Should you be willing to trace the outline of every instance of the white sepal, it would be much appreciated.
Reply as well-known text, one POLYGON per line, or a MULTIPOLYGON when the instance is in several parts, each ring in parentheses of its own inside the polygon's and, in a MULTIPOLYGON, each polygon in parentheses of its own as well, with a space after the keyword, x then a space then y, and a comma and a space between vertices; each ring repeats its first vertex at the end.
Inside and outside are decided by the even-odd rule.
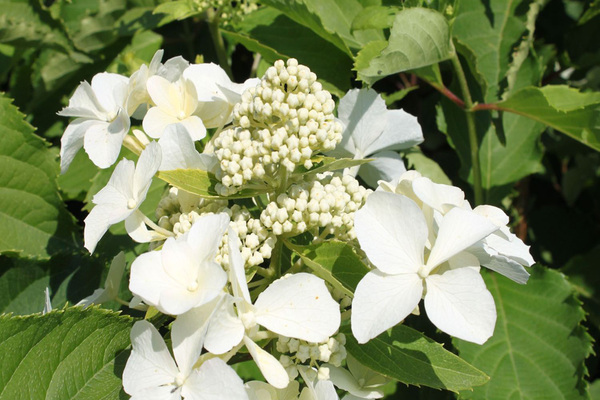
POLYGON ((269 384, 280 389, 285 388, 289 382, 289 378, 285 369, 275 357, 261 348, 248 337, 244 336, 243 341, 256 364, 269 384))
POLYGON ((357 286, 352 304, 351 326, 353 335, 361 345, 399 323, 413 311, 420 301, 423 291, 423 281, 416 273, 410 273, 394 275, 388 275, 376 270, 365 275, 357 286))
POLYGON ((271 283, 268 288, 261 293, 254 304, 256 308, 255 314, 257 323, 271 331, 282 335, 316 343, 325 341, 338 330, 341 318, 338 303, 334 301, 326 287, 323 280, 311 274, 305 273, 298 273, 293 275, 287 275, 271 283))
POLYGON ((461 339, 479 344, 483 344, 493 333, 496 320, 496 310, 493 298, 486 286, 477 268, 464 267, 447 271, 442 274, 429 275, 426 279, 427 293, 425 297, 425 309, 430 320, 441 330, 451 335, 461 339))

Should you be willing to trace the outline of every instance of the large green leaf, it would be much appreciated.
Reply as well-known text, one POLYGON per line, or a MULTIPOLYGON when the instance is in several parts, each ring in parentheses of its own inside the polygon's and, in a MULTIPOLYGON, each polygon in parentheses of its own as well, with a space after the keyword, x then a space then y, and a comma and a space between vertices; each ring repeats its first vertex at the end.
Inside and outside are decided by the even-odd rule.
POLYGON ((240 43, 250 50, 260 53, 267 62, 272 63, 278 59, 297 58, 300 63, 308 66, 318 77, 326 89, 340 97, 350 88, 352 60, 348 55, 317 35, 309 29, 293 21, 279 11, 269 8, 263 8, 247 16, 240 24, 241 33, 224 31, 225 36, 230 40, 240 43))
POLYGON ((458 340, 453 341, 463 358, 490 375, 490 383, 471 392, 460 393, 466 398, 481 399, 576 399, 585 398, 585 384, 583 377, 587 372, 583 361, 591 352, 591 339, 582 324, 585 314, 579 302, 574 296, 574 290, 561 273, 541 267, 535 267, 526 285, 519 285, 495 273, 483 274, 488 288, 494 297, 498 315, 494 336, 482 346, 458 340))
POLYGON ((341 290, 347 295, 352 297, 357 285, 364 275, 368 273, 369 269, 359 255, 357 255, 353 247, 348 244, 338 241, 333 240, 316 244, 304 246, 294 245, 287 241, 285 243, 286 246, 298 254, 306 265, 313 270, 316 275, 329 282, 336 288, 341 290))
POLYGON ((346 350, 361 363, 379 373, 406 384, 458 391, 467 389, 484 384, 489 380, 488 376, 459 357, 443 348, 443 346, 410 327, 401 324, 364 344, 358 344, 356 340, 352 335, 349 326, 345 326, 341 330, 346 336, 346 350))
POLYGON ((600 152, 600 92, 594 92, 582 93, 575 89, 562 85, 551 85, 542 87, 528 87, 518 91, 508 98, 497 105, 503 110, 522 115, 545 124, 600 152))
POLYGON ((459 50, 466 55, 472 66, 474 74, 480 76, 480 82, 484 88, 484 101, 489 102, 495 101, 501 93, 501 82, 505 79, 511 59, 514 46, 521 38, 526 29, 526 17, 515 12, 522 2, 518 0, 492 0, 488 1, 474 0, 462 0, 457 8, 457 14, 453 24, 453 35, 459 42, 459 50))
POLYGON ((370 85, 382 78, 391 74, 427 66, 448 59, 452 51, 449 28, 448 24, 444 16, 436 11, 423 8, 410 8, 400 11, 396 16, 390 34, 389 40, 386 47, 382 41, 374 41, 368 44, 357 56, 355 66, 359 78, 370 85))
POLYGON ((59 196, 56 183, 58 165, 44 141, 33 133, 34 128, 23 120, 23 115, 11 104, 11 100, 4 96, 0 96, 0 223, 2 235, 0 235, 0 252, 16 252, 28 257, 47 258, 53 254, 63 251, 71 251, 77 247, 73 235, 75 228, 74 220, 65 209, 59 196))
POLYGON ((109 311, 95 308, 68 308, 43 315, 35 315, 23 317, 6 315, 0 316, 0 352, 2 359, 0 370, 0 400, 26 399, 30 400, 45 399, 79 399, 83 400, 102 399, 121 399, 121 372, 127 357, 126 347, 130 344, 129 333, 133 322, 131 318, 109 311))

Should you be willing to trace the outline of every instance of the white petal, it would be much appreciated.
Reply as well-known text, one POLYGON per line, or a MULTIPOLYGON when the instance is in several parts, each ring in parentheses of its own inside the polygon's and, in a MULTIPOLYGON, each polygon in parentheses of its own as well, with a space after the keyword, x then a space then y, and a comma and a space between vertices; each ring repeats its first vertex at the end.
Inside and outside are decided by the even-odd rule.
POLYGON ((328 380, 319 380, 315 386, 315 392, 317 400, 340 400, 335 390, 335 388, 332 382, 328 380))
POLYGON ((214 301, 192 309, 184 314, 178 316, 172 325, 171 336, 174 356, 181 373, 186 376, 190 374, 201 353, 207 329, 216 309, 219 305, 220 299, 215 299, 214 301))
POLYGON ((214 354, 223 354, 227 352, 242 341, 244 335, 245 329, 242 322, 238 316, 234 309, 234 300, 229 294, 222 294, 225 298, 220 304, 211 321, 205 339, 204 347, 210 352, 214 354))
POLYGON ((259 295, 255 303, 257 323, 271 331, 288 337, 292 337, 316 343, 325 341, 338 330, 340 323, 340 317, 339 304, 333 300, 322 279, 307 273, 300 273, 292 275, 287 275, 275 281, 259 295))
POLYGON ((80 117, 88 119, 100 120, 104 120, 107 114, 107 112, 98 100, 92 88, 88 83, 84 81, 77 88, 69 101, 69 106, 58 112, 58 115, 69 117, 80 117))
POLYGON ((133 179, 133 190, 134 197, 137 201, 138 205, 142 203, 150 186, 153 176, 157 172, 160 165, 162 156, 160 147, 157 142, 150 142, 142 152, 138 160, 133 179))
POLYGON ((132 351, 123 372, 123 384, 125 392, 131 395, 135 395, 144 390, 149 390, 156 389, 158 392, 160 386, 170 386, 179 372, 168 350, 164 341, 154 326, 146 321, 139 321, 134 324, 131 333, 132 351))
POLYGON ((108 219, 107 214, 111 211, 109 207, 105 206, 95 206, 84 220, 85 225, 84 230, 84 247, 92 254, 94 251, 97 244, 111 225, 108 219))
MULTIPOLYGON (((61 148, 60 152, 61 164, 61 174, 64 174, 75 157, 77 153, 83 146, 84 140, 84 136, 88 128, 98 123, 98 121, 81 118, 78 118, 71 122, 67 127, 61 139, 61 148)), ((101 124, 105 124, 102 121, 101 124)))
POLYGON ((91 126, 87 129, 84 139, 84 149, 94 164, 101 168, 106 168, 114 164, 120 152, 123 140, 129 129, 130 125, 130 121, 129 117, 125 111, 121 109, 114 120, 110 123, 98 123, 91 126))
POLYGON ((184 119, 179 122, 186 130, 191 138, 195 141, 203 139, 206 135, 206 128, 203 123, 201 118, 197 116, 193 115, 184 119))
POLYGON ((464 202, 464 192, 458 187, 447 185, 434 183, 429 178, 421 177, 420 178, 414 179, 412 183, 412 188, 414 192, 422 202, 443 214, 455 207, 462 207, 464 202))
POLYGON ((107 293, 111 298, 111 300, 117 297, 126 265, 125 254, 121 250, 113 259, 111 263, 107 277, 105 281, 104 287, 107 293))
POLYGON ((199 369, 193 371, 183 386, 182 390, 182 394, 185 400, 249 400, 244 388, 244 384, 235 371, 222 360, 218 358, 213 358, 204 362, 199 369))
POLYGON ((216 162, 215 158, 208 155, 201 154, 195 149, 193 141, 182 124, 170 124, 165 130, 158 143, 161 147, 163 156, 159 170, 163 171, 179 169, 198 169, 209 171, 216 162))
POLYGON ((128 234, 133 240, 139 243, 147 243, 149 242, 163 240, 167 238, 166 236, 152 230, 148 229, 144 221, 144 214, 140 210, 136 210, 125 219, 125 227, 128 234))
POLYGON ((522 240, 515 235, 510 233, 507 240, 499 235, 495 234, 490 235, 484 239, 484 242, 487 247, 495 252, 499 255, 511 259, 520 264, 528 267, 532 266, 535 262, 530 253, 529 246, 525 245, 522 240))
POLYGON ((100 304, 107 301, 111 300, 104 289, 99 288, 94 291, 92 295, 88 296, 77 303, 75 306, 81 306, 85 308, 93 304, 100 304))
POLYGON ((425 296, 425 307, 428 317, 437 328, 455 337, 482 345, 493 333, 496 320, 496 311, 493 298, 487 289, 481 275, 475 268, 466 267, 448 271, 441 275, 435 274, 426 278, 427 292, 425 296))
POLYGON ((366 155, 365 151, 367 150, 371 143, 377 139, 385 129, 387 109, 385 103, 379 94, 371 89, 352 89, 341 99, 338 108, 338 118, 342 121, 346 128, 343 134, 344 138, 340 145, 352 152, 352 148, 346 145, 344 147, 344 142, 353 142, 356 150, 362 155, 366 155))
POLYGON ((499 227, 506 226, 509 222, 509 218, 502 210, 497 207, 492 206, 488 205, 481 205, 473 209, 474 212, 485 217, 489 219, 499 227))
MULTIPOLYGON (((177 117, 179 113, 183 108, 182 97, 180 91, 179 83, 172 83, 160 76, 155 75, 148 78, 147 83, 147 89, 150 96, 159 109, 161 109, 164 113, 173 117, 177 117)), ((146 129, 146 125, 144 123, 144 129, 150 136, 150 132, 146 129)))
POLYGON ((277 389, 267 383, 259 381, 251 381, 244 384, 249 395, 250 400, 298 400, 299 390, 299 385, 298 381, 291 381, 285 389, 277 389))
POLYGON ((165 62, 164 65, 159 66, 158 71, 155 73, 171 82, 175 82, 181 78, 185 69, 190 65, 189 62, 182 57, 178 56, 170 59, 165 62))
POLYGON ((151 107, 145 115, 143 120, 142 125, 146 134, 152 138, 156 139, 160 138, 168 126, 180 122, 176 117, 166 112, 162 109, 158 107, 151 107))
POLYGON ((383 393, 377 390, 365 389, 359 385, 357 380, 347 369, 340 367, 336 367, 332 365, 326 364, 324 366, 329 369, 329 378, 335 386, 360 398, 365 399, 374 399, 383 397, 383 393))
POLYGON ((372 263, 383 272, 392 274, 399 273, 416 272, 423 264, 424 248, 428 232, 427 226, 421 209, 411 200, 403 196, 385 192, 376 191, 368 197, 365 205, 355 213, 355 230, 361 247, 365 252, 372 263))
POLYGON ((245 335, 243 341, 252 357, 268 383, 277 388, 285 388, 289 382, 289 378, 285 369, 275 357, 261 348, 259 346, 246 336, 245 335))
POLYGON ((392 150, 396 151, 408 148, 416 145, 424 141, 421 127, 416 117, 409 114, 402 110, 388 110, 386 114, 386 125, 381 135, 371 142, 365 150, 365 155, 370 155, 374 153, 386 150, 392 150))
POLYGON ((107 111, 111 113, 115 112, 120 108, 125 108, 128 90, 129 79, 119 74, 103 72, 95 75, 92 79, 91 86, 98 100, 107 111))
POLYGON ((212 63, 206 63, 204 64, 200 64, 190 65, 183 73, 184 78, 190 80, 194 85, 196 89, 199 101, 204 102, 211 102, 215 97, 226 100, 225 96, 216 84, 228 88, 233 84, 224 70, 219 65, 212 63))
POLYGON ((361 280, 357 286, 352 304, 351 328, 353 334, 359 343, 365 343, 390 328, 398 324, 412 312, 420 301, 423 291, 423 281, 416 273, 411 273, 395 275, 386 275, 376 270, 370 272, 361 280))
POLYGON ((399 178, 407 170, 400 156, 397 152, 389 151, 384 151, 367 157, 374 159, 371 162, 361 165, 358 174, 370 187, 377 187, 377 182, 381 180, 386 181, 391 181, 396 178, 399 178))
POLYGON ((166 274, 163 268, 161 251, 154 251, 141 254, 135 259, 131 266, 129 288, 133 294, 141 297, 146 304, 154 306, 158 306, 162 293, 170 287, 177 287, 177 282, 173 280, 170 276, 166 274))
POLYGON ((125 214, 131 213, 132 209, 127 208, 129 199, 133 198, 133 179, 135 171, 135 164, 131 160, 123 159, 116 166, 106 186, 93 196, 92 200, 94 204, 111 206, 116 211, 118 208, 118 212, 111 212, 114 220, 123 220, 126 216, 125 214))
POLYGON ((209 214, 197 219, 187 234, 186 240, 190 245, 195 256, 200 261, 213 261, 215 257, 223 236, 229 225, 230 219, 228 215, 223 212, 218 214, 209 214))
POLYGON ((239 297, 244 299, 246 303, 251 303, 251 300, 247 284, 245 270, 245 264, 240 251, 241 243, 237 234, 230 226, 228 232, 228 251, 230 267, 230 280, 232 287, 232 292, 235 297, 239 297))
POLYGON ((432 269, 462 251, 469 247, 498 229, 498 227, 487 219, 471 211, 456 207, 451 210, 443 217, 438 231, 438 235, 426 265, 432 269))

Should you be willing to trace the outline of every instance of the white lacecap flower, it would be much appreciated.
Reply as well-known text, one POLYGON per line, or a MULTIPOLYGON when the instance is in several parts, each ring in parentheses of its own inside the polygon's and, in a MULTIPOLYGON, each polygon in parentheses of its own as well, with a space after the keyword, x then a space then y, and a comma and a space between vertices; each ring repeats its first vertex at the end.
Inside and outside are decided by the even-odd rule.
POLYGON ((359 343, 364 343, 400 322, 414 310, 423 295, 428 317, 439 329, 455 337, 480 344, 485 342, 493 333, 496 317, 494 302, 479 272, 479 261, 465 250, 498 229, 496 225, 473 211, 456 207, 436 219, 437 231, 433 239, 423 212, 414 201, 404 196, 380 191, 370 195, 365 205, 355 214, 355 227, 360 246, 377 269, 368 273, 358 284, 352 306, 351 328, 359 343), (429 241, 431 248, 425 247, 429 241))
POLYGON ((176 124, 180 125, 185 129, 192 140, 200 140, 206 136, 206 129, 200 117, 194 114, 198 105, 198 100, 196 90, 194 84, 183 77, 175 82, 171 82, 161 76, 155 75, 147 79, 147 90, 153 102, 156 106, 149 109, 144 118, 142 123, 145 131, 150 137, 157 139, 161 137, 169 125, 176 124))
POLYGON ((85 220, 84 238, 85 246, 92 254, 99 241, 111 225, 125 220, 127 231, 134 239, 138 236, 142 237, 153 236, 145 228, 144 220, 145 216, 138 209, 145 198, 153 177, 157 171, 161 162, 161 154, 159 144, 154 142, 149 144, 140 156, 136 167, 133 161, 124 159, 118 163, 107 185, 94 196, 92 201, 95 205, 85 220))
MULTIPOLYGON (((285 369, 276 358, 258 346, 251 337, 257 333, 259 325, 275 333, 314 342, 324 341, 338 329, 341 319, 338 305, 331 297, 323 281, 311 274, 302 273, 283 277, 275 281, 261 293, 253 304, 247 287, 244 265, 239 249, 239 240, 233 230, 229 229, 229 243, 230 279, 233 296, 223 293, 224 299, 209 324, 204 346, 210 353, 223 354, 243 342, 267 381, 276 388, 285 388, 290 381, 285 369)), ((187 315, 180 317, 193 319, 187 315)))
POLYGON ((330 154, 340 157, 360 158, 374 158, 371 162, 347 170, 354 176, 359 175, 364 181, 372 187, 376 186, 378 180, 390 180, 401 175, 406 169, 397 151, 417 145, 423 141, 423 136, 421 128, 416 118, 402 110, 388 110, 384 101, 378 93, 371 89, 352 89, 341 99, 338 108, 338 117, 345 126, 341 143, 330 154))
POLYGON ((86 307, 92 304, 101 304, 101 303, 117 299, 121 282, 126 265, 125 259, 125 255, 123 252, 119 252, 113 259, 111 263, 107 277, 104 284, 104 288, 96 289, 93 294, 83 299, 75 305, 86 307))
POLYGON ((128 78, 112 73, 99 73, 92 78, 91 85, 84 81, 77 88, 69 101, 69 105, 61 110, 58 115, 69 117, 77 117, 67 127, 61 139, 61 172, 65 173, 79 150, 83 147, 93 163, 101 168, 106 168, 114 164, 120 152, 123 140, 130 128, 130 120, 126 110, 126 105, 128 90, 128 78))
MULTIPOLYGON (((523 284, 527 282, 529 274, 524 267, 529 267, 535 263, 529 252, 529 246, 525 245, 522 240, 515 236, 508 228, 509 218, 503 211, 496 207, 487 205, 475 207, 474 212, 486 218, 499 228, 495 232, 469 247, 466 251, 476 256, 480 264, 501 274, 518 283, 523 284)), ((412 199, 422 209, 430 228, 430 234, 434 231, 433 227, 435 214, 444 215, 455 207, 471 210, 471 207, 462 190, 453 186, 435 183, 415 171, 408 171, 399 178, 391 182, 380 181, 378 190, 386 191, 404 195, 412 199)))
POLYGON ((123 372, 123 385, 125 392, 131 395, 133 400, 160 399, 180 400, 182 398, 188 400, 200 399, 213 400, 248 400, 243 382, 237 375, 235 371, 219 358, 213 358, 203 362, 198 368, 193 368, 200 355, 202 347, 202 338, 205 328, 198 331, 190 331, 187 326, 183 326, 176 321, 173 325, 172 334, 174 361, 163 339, 153 325, 146 321, 137 321, 134 325, 131 332, 132 351, 123 372))
POLYGON ((138 256, 131 266, 131 271, 129 287, 132 293, 141 297, 146 304, 154 306, 163 313, 173 315, 179 315, 209 302, 216 298, 222 291, 227 279, 226 272, 214 261, 218 246, 229 222, 228 214, 211 214, 198 219, 190 231, 178 238, 168 238, 160 251, 154 251, 138 256))
POLYGON ((154 55, 149 65, 143 64, 140 69, 132 74, 129 81, 129 93, 127 101, 127 111, 133 118, 142 119, 147 111, 149 105, 152 101, 148 93, 146 85, 149 77, 156 75, 160 76, 171 82, 177 81, 181 77, 184 70, 189 66, 189 62, 179 56, 169 59, 164 64, 160 63, 164 54, 164 50, 160 49, 154 55))

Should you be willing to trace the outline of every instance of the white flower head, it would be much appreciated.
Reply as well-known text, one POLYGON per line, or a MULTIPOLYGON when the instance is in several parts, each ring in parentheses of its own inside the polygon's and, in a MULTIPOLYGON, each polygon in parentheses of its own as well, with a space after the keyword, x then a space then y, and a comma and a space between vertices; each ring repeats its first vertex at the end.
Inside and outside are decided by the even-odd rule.
POLYGON ((194 84, 183 77, 175 82, 171 82, 165 78, 155 75, 147 79, 147 90, 153 102, 156 106, 149 109, 144 118, 142 124, 145 132, 151 137, 157 139, 161 137, 169 125, 175 124, 179 124, 185 128, 189 135, 194 141, 202 139, 206 136, 206 129, 202 121, 198 116, 194 115, 198 105, 198 100, 196 90, 194 84))
POLYGON ((85 246, 92 254, 99 241, 111 225, 126 220, 126 225, 128 232, 133 230, 143 222, 138 214, 142 213, 137 209, 145 199, 153 177, 161 164, 161 154, 159 144, 154 142, 148 145, 140 156, 136 167, 133 161, 124 159, 118 163, 107 185, 96 194, 92 200, 95 206, 85 220, 84 238, 85 246))
POLYGON ((351 330, 359 343, 364 343, 400 322, 414 310, 424 295, 427 317, 441 330, 455 337, 480 344, 485 342, 493 333, 496 317, 494 302, 479 272, 479 261, 465 250, 498 229, 496 225, 473 211, 455 207, 443 216, 436 218, 437 232, 433 235, 422 211, 413 200, 401 195, 377 191, 369 196, 365 205, 355 215, 355 228, 360 245, 376 269, 368 273, 358 284, 352 306, 351 330))
POLYGON ((91 85, 84 81, 77 88, 69 101, 69 105, 61 110, 58 115, 69 117, 77 117, 67 127, 61 139, 61 173, 65 173, 79 150, 83 147, 93 163, 101 168, 106 168, 114 164, 119 154, 123 140, 130 127, 130 120, 126 110, 126 105, 128 89, 128 78, 112 73, 99 73, 92 78, 91 85))
POLYGON ((177 81, 181 77, 183 70, 189 66, 188 62, 180 56, 169 59, 164 64, 160 63, 164 54, 164 50, 160 49, 154 55, 149 65, 143 64, 140 69, 131 75, 129 85, 129 93, 127 101, 127 109, 129 114, 136 119, 142 119, 147 111, 147 105, 152 102, 147 90, 146 84, 150 77, 156 75, 160 76, 171 82, 177 81))
POLYGON ((223 354, 243 341, 246 347, 269 384, 277 388, 284 388, 289 384, 289 378, 285 369, 276 358, 258 346, 251 338, 257 333, 259 325, 277 334, 314 342, 321 342, 326 340, 338 330, 341 319, 338 304, 334 301, 322 280, 311 274, 301 273, 285 276, 273 282, 261 293, 253 304, 251 300, 246 281, 244 263, 239 250, 239 239, 231 227, 228 234, 229 245, 230 278, 233 296, 225 295, 225 299, 209 325, 204 347, 213 354, 223 354))
POLYGON ((131 395, 133 400, 159 399, 179 400, 183 399, 190 400, 200 399, 207 400, 248 400, 242 381, 231 367, 219 358, 213 358, 202 363, 198 369, 193 367, 199 356, 202 346, 202 336, 190 338, 186 336, 185 328, 174 324, 172 333, 175 361, 173 360, 163 339, 154 326, 147 321, 139 321, 134 324, 131 333, 132 351, 123 373, 123 385, 125 392, 131 395))
POLYGON ((146 304, 154 306, 163 313, 173 315, 179 315, 209 302, 217 297, 221 292, 227 281, 227 276, 219 264, 214 261, 218 247, 229 224, 229 217, 226 213, 206 215, 198 219, 187 233, 177 238, 168 238, 160 251, 154 251, 142 254, 132 263, 129 287, 133 294, 141 297, 146 304))
POLYGON ((342 141, 331 154, 341 157, 364 158, 374 158, 372 162, 354 168, 349 171, 356 177, 357 173, 370 186, 375 187, 379 179, 390 180, 402 174, 406 169, 397 151, 417 145, 423 141, 422 130, 415 117, 402 110, 387 110, 385 103, 379 94, 371 89, 352 89, 341 99, 338 108, 338 118, 345 126, 342 141))
POLYGON ((218 65, 211 63, 205 64, 195 64, 190 66, 184 71, 183 76, 191 81, 195 86, 198 97, 199 103, 197 114, 202 120, 207 128, 217 128, 231 122, 233 117, 232 113, 234 105, 240 101, 243 91, 250 87, 256 86, 261 80, 256 78, 246 80, 243 84, 238 84, 231 81, 224 70, 218 65))

